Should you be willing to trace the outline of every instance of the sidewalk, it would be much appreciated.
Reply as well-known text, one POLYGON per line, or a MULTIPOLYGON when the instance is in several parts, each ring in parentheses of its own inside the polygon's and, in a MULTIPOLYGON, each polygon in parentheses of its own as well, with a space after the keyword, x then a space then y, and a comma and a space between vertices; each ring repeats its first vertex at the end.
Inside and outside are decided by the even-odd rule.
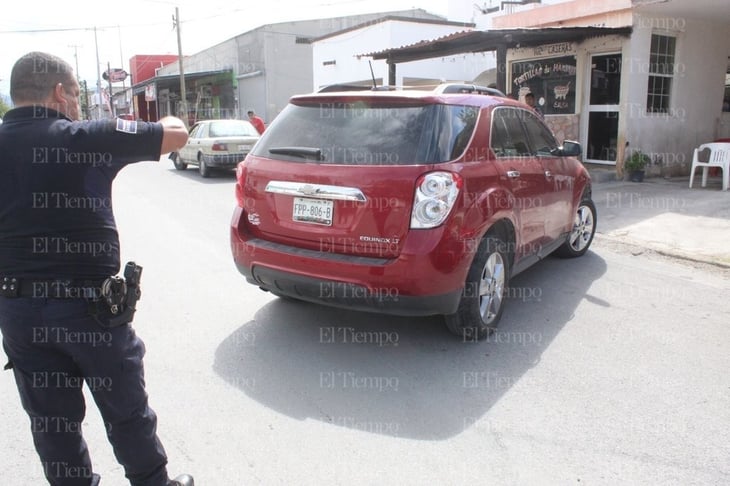
POLYGON ((709 179, 706 188, 702 188, 697 177, 692 189, 688 188, 689 176, 676 178, 646 178, 643 183, 609 180, 595 176, 593 184, 593 198, 598 213, 597 240, 626 244, 648 249, 664 255, 730 268, 730 191, 722 191, 719 177, 709 179))

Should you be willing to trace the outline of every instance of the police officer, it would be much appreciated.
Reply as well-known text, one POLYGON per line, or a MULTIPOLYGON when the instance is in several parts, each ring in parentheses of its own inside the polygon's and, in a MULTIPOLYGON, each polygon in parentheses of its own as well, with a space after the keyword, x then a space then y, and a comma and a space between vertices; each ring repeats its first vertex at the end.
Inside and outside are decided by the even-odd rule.
POLYGON ((187 131, 181 120, 168 116, 156 123, 120 120, 78 121, 80 87, 69 64, 54 55, 34 51, 20 58, 12 69, 10 92, 15 108, 8 111, 0 128, 0 326, 4 349, 15 377, 22 405, 30 418, 31 434, 48 482, 55 486, 97 485, 100 477, 93 473, 89 453, 80 429, 86 410, 81 386, 86 383, 103 417, 109 441, 132 486, 193 486, 193 478, 185 474, 171 481, 166 472, 167 456, 156 434, 156 416, 149 407, 143 376, 144 345, 128 322, 120 323, 107 319, 111 314, 100 296, 103 282, 120 271, 119 241, 111 204, 112 180, 128 163, 159 160, 161 154, 179 149, 187 141, 187 131))

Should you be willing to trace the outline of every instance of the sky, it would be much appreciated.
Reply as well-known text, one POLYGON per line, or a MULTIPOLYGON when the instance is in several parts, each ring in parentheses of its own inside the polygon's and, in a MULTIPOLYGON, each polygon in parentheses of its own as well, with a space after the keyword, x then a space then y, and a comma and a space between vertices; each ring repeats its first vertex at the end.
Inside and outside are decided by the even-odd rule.
POLYGON ((243 1, 227 0, 126 0, 113 2, 25 0, 6 10, 0 19, 0 95, 9 95, 9 83, 12 66, 19 57, 28 52, 38 50, 55 54, 70 63, 91 86, 97 81, 97 49, 100 72, 108 67, 129 70, 128 59, 137 54, 178 54, 177 34, 173 26, 173 17, 178 6, 181 23, 181 43, 184 56, 194 54, 225 40, 266 24, 295 20, 338 17, 338 16, 421 8, 431 13, 448 17, 449 0, 284 0, 243 1))

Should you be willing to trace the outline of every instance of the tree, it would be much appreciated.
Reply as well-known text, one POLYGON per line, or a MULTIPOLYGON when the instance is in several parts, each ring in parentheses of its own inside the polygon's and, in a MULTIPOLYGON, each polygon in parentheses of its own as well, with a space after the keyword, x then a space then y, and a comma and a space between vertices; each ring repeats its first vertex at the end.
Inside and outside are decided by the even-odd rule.
POLYGON ((11 109, 10 105, 8 103, 3 95, 0 95, 0 118, 4 117, 5 113, 11 109))

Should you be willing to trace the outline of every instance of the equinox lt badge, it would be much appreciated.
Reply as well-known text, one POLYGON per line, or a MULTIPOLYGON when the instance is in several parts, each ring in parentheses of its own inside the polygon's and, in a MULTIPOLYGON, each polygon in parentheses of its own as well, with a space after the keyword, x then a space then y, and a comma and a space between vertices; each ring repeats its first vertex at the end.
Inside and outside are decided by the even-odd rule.
POLYGON ((387 244, 399 244, 399 238, 395 237, 385 238, 387 237, 367 236, 360 236, 360 241, 367 242, 373 242, 387 244))

